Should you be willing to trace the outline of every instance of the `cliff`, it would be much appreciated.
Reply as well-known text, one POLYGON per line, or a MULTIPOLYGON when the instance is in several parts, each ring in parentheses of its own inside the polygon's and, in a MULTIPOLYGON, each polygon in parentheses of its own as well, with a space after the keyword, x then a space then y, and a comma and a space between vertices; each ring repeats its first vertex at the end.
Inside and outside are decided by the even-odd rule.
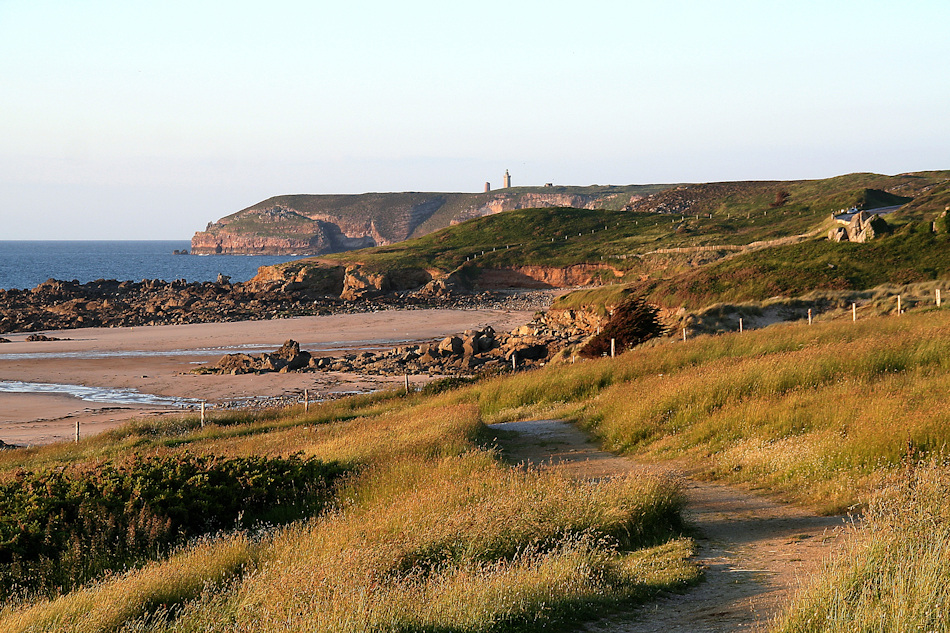
POLYGON ((566 187, 516 188, 478 194, 450 193, 372 193, 353 195, 290 195, 274 197, 208 224, 205 230, 194 234, 191 245, 193 254, 277 254, 320 255, 376 246, 390 245, 471 219, 516 209, 558 207, 620 209, 653 192, 663 190, 665 186, 585 187, 566 187))

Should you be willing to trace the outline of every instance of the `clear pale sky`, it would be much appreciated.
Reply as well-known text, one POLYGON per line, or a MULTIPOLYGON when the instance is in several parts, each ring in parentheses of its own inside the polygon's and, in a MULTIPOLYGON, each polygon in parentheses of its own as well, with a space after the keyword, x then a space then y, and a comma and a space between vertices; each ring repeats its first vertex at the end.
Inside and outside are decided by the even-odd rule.
POLYGON ((187 239, 207 223, 271 196, 286 193, 356 193, 370 191, 480 191, 485 180, 497 187, 507 167, 516 185, 603 184, 818 178, 860 171, 888 173, 950 168, 950 7, 948 0, 876 1, 537 1, 269 2, 0 0, 0 239, 187 239))

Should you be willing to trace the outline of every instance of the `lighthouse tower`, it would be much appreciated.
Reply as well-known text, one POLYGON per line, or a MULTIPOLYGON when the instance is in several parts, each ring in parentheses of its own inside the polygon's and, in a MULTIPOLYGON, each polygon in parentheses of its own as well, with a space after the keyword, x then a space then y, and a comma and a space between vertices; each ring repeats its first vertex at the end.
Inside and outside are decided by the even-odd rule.
POLYGON ((510 188, 511 186, 511 178, 508 170, 506 168, 505 176, 504 174, 503 181, 503 188, 510 188))

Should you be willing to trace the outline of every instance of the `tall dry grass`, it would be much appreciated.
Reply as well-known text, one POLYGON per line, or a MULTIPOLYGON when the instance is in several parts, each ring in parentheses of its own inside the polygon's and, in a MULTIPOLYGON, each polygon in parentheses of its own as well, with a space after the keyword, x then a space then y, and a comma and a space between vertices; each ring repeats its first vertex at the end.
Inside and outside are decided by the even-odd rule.
POLYGON ((890 476, 872 501, 868 510, 843 551, 818 574, 775 625, 774 630, 781 633, 904 631, 950 632, 950 480, 950 471, 945 464, 912 468, 890 476))
POLYGON ((137 437, 137 447, 169 454, 185 451, 235 456, 295 452, 348 464, 353 470, 332 512, 273 531, 244 556, 230 556, 235 537, 225 537, 50 601, 8 609, 0 616, 0 631, 296 631, 491 630, 541 627, 649 598, 661 590, 678 588, 696 580, 699 571, 688 561, 692 542, 679 536, 681 497, 676 484, 664 479, 619 479, 601 482, 575 482, 550 472, 526 471, 502 465, 493 452, 477 445, 484 431, 478 406, 448 394, 439 397, 373 401, 328 415, 292 411, 271 419, 253 419, 244 425, 218 425, 190 432, 124 431, 120 438, 137 437))
POLYGON ((222 538, 206 540, 185 549, 165 560, 99 582, 56 599, 5 607, 0 613, 0 633, 27 633, 37 631, 56 631, 82 633, 114 631, 155 611, 166 612, 199 597, 203 591, 225 584, 255 564, 261 552, 261 546, 242 533, 222 538))
POLYGON ((950 313, 943 310, 851 321, 777 325, 764 330, 698 337, 685 343, 672 343, 640 349, 613 359, 601 359, 483 383, 457 393, 456 400, 476 404, 485 419, 501 421, 536 416, 563 416, 576 420, 596 434, 608 449, 657 457, 688 457, 712 476, 754 483, 831 513, 865 501, 885 473, 898 467, 909 442, 919 455, 927 455, 950 442, 950 413, 943 400, 950 383, 950 313))

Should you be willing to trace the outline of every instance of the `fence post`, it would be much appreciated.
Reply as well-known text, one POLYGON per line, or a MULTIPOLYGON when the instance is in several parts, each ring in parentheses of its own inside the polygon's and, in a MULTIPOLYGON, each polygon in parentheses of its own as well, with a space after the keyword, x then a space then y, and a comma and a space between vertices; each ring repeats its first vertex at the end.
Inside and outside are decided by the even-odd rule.
POLYGON ((200 407, 200 424, 201 428, 205 428, 205 401, 202 401, 200 407))
POLYGON ((682 331, 683 340, 684 342, 687 341, 687 331, 685 327, 684 327, 682 331))
POLYGON ((309 409, 309 390, 305 388, 304 393, 304 409, 305 413, 307 413, 309 409))
POLYGON ((853 322, 856 322, 856 303, 853 302, 852 305, 852 312, 853 322))
POLYGON ((743 320, 740 316, 739 321, 739 332, 742 333, 743 331, 743 320))
POLYGON ((512 367, 513 371, 516 371, 517 367, 517 354, 515 350, 514 352, 513 350, 511 360, 512 358, 512 367))
POLYGON ((611 358, 615 358, 615 339, 611 337, 611 358))
POLYGON ((79 419, 77 419, 75 425, 75 442, 79 443, 80 439, 80 423, 79 419))
POLYGON ((810 307, 808 310, 808 324, 811 325, 812 323, 812 310, 810 307))
POLYGON ((935 291, 936 295, 936 306, 939 307, 941 306, 941 291, 938 287, 935 291))
POLYGON ((407 371, 405 374, 405 387, 406 395, 408 396, 410 392, 410 388, 409 375, 407 371))
POLYGON ((902 311, 901 306, 901 295, 897 295, 897 315, 900 316, 902 311))

